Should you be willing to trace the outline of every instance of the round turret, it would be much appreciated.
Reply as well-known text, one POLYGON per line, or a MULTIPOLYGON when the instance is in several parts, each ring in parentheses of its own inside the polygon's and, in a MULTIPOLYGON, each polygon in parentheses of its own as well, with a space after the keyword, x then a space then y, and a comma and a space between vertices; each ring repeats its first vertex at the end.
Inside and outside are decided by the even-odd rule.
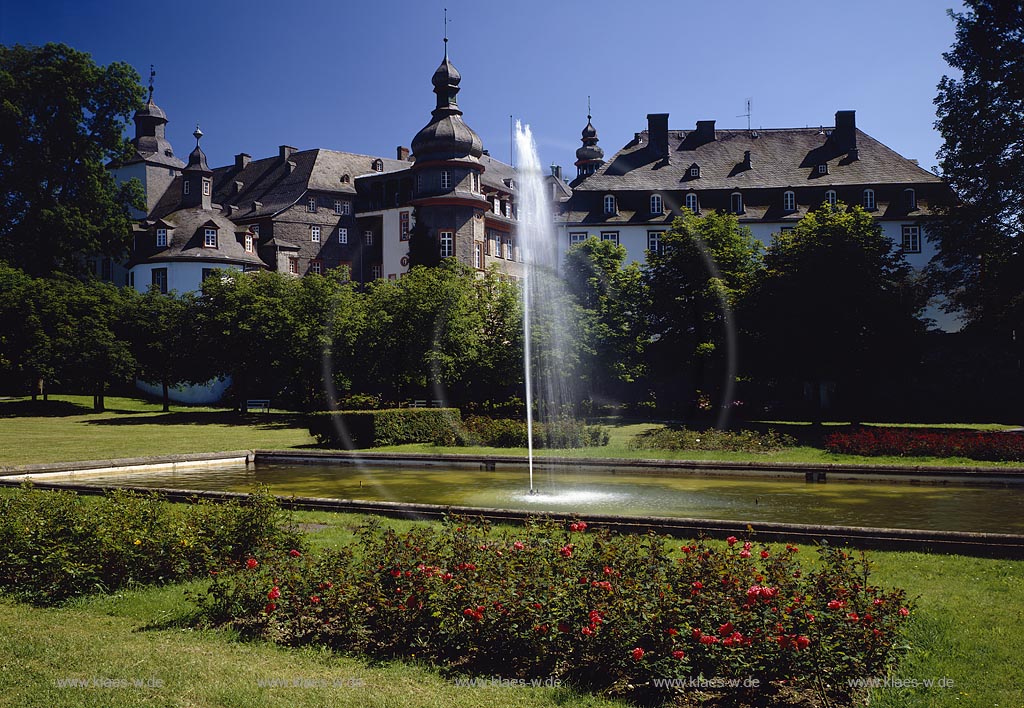
POLYGON ((461 80, 461 76, 449 59, 446 51, 444 59, 432 76, 432 82, 437 99, 436 107, 432 112, 432 119, 414 138, 411 144, 411 149, 418 162, 438 160, 461 159, 477 160, 483 153, 481 138, 462 120, 462 112, 458 107, 456 98, 461 80))

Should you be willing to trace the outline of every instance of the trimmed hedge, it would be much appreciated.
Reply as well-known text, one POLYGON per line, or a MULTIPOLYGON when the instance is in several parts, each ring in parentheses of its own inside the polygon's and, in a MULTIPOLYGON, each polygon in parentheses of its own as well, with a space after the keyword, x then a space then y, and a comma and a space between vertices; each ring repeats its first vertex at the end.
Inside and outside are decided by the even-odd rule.
MULTIPOLYGON (((434 440, 435 444, 445 446, 482 446, 504 448, 527 448, 527 426, 524 421, 506 418, 492 418, 485 416, 469 416, 461 430, 446 430, 434 440)), ((564 418, 545 423, 535 422, 533 428, 533 445, 539 448, 566 449, 603 446, 608 444, 610 436, 606 427, 588 424, 580 420, 564 418)))
POLYGON ((461 428, 461 414, 457 408, 402 408, 376 410, 323 412, 315 413, 310 416, 308 425, 310 432, 321 445, 337 448, 352 449, 411 443, 428 443, 447 433, 461 428))

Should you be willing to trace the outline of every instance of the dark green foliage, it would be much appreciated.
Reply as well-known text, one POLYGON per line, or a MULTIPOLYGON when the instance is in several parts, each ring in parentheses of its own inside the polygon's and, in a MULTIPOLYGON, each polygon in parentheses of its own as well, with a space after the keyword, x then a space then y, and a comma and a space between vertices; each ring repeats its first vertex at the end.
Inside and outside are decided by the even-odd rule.
POLYGON ((520 680, 555 678, 580 688, 626 697, 645 704, 662 704, 688 691, 657 684, 654 680, 694 678, 757 678, 756 691, 714 690, 706 698, 758 700, 756 705, 780 705, 785 692, 817 693, 823 705, 852 699, 848 679, 881 676, 891 668, 909 612, 905 592, 873 586, 867 561, 825 547, 815 562, 801 564, 798 547, 774 548, 730 538, 727 546, 696 541, 670 553, 667 537, 588 532, 586 523, 532 523, 524 529, 492 530, 452 518, 442 526, 420 526, 402 534, 370 521, 351 544, 318 556, 279 552, 259 555, 217 576, 199 603, 206 623, 233 626, 249 636, 269 638, 285 644, 321 646, 380 659, 410 657, 433 664, 449 673, 520 680))
POLYGON ((435 408, 403 408, 399 409, 322 412, 309 415, 309 430, 320 444, 334 448, 350 449, 402 444, 431 442, 450 431, 459 429, 461 422, 459 409, 435 408))
POLYGON ((120 62, 98 67, 89 55, 57 43, 42 47, 0 46, 0 176, 0 259, 33 275, 49 275, 56 272, 75 274, 83 272, 86 256, 121 257, 130 242, 129 207, 142 207, 142 192, 137 180, 117 186, 104 164, 126 158, 130 149, 123 136, 127 121, 144 98, 138 75, 130 65, 120 62))
POLYGON ((633 449, 731 451, 755 453, 763 453, 776 452, 786 447, 796 446, 797 442, 793 437, 768 429, 764 434, 749 430, 731 431, 714 429, 696 430, 664 427, 643 432, 634 436, 629 445, 633 449))
MULTIPOLYGON (((499 419, 482 416, 471 416, 465 420, 462 430, 446 431, 433 441, 439 445, 471 446, 475 445, 505 448, 527 448, 528 434, 526 422, 520 419, 499 419)), ((567 449, 604 446, 609 442, 609 431, 603 426, 589 425, 579 420, 564 418, 542 423, 537 421, 533 425, 533 446, 540 448, 567 449)))
POLYGON ((70 492, 41 491, 25 487, 0 495, 0 589, 21 599, 41 605, 55 604, 80 595, 100 591, 111 592, 131 584, 165 583, 201 577, 222 563, 234 563, 261 548, 295 545, 299 540, 284 528, 284 519, 272 495, 263 491, 252 496, 248 505, 203 503, 179 506, 160 501, 157 496, 117 491, 100 498, 79 496, 70 492))
POLYGON ((1021 285, 1024 280, 1024 160, 1024 23, 1024 7, 1020 2, 1001 0, 965 0, 966 12, 949 12, 956 25, 956 43, 942 56, 961 77, 944 76, 938 86, 936 125, 944 140, 938 154, 940 172, 959 200, 943 209, 943 219, 928 230, 937 239, 939 252, 933 273, 952 307, 962 309, 970 322, 1001 333, 1009 342, 1012 330, 1018 331, 1017 346, 1024 321, 1024 301, 1021 285))

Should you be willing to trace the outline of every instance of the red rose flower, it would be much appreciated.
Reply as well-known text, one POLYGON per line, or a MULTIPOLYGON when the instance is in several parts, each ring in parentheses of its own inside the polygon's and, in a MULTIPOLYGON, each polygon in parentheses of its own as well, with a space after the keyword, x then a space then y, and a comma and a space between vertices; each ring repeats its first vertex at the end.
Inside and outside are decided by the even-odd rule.
POLYGON ((635 661, 641 661, 645 654, 645 650, 639 647, 637 647, 632 650, 632 656, 635 661))
POLYGON ((738 539, 734 536, 729 536, 726 540, 727 542, 730 547, 734 545, 734 544, 738 542, 738 539))
POLYGON ((905 607, 901 607, 898 612, 900 616, 905 617, 909 615, 910 614, 909 609, 905 607))
POLYGON ((676 650, 671 653, 672 657, 676 659, 680 660, 684 659, 685 655, 685 652, 680 650, 676 650))
POLYGON ((251 570, 257 568, 259 564, 255 558, 249 557, 246 562, 246 567, 251 570))
POLYGON ((297 550, 295 549, 291 549, 288 554, 292 557, 300 557, 301 553, 297 550))
POLYGON ((273 612, 276 608, 276 604, 271 602, 266 604, 264 610, 267 613, 273 612))
POLYGON ((280 597, 280 591, 278 587, 274 586, 267 594, 268 599, 274 600, 280 597))

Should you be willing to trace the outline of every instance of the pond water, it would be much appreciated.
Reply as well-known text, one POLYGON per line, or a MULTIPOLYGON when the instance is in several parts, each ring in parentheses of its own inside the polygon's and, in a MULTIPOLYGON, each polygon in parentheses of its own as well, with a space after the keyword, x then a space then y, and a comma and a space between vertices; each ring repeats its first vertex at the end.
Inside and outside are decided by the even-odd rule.
POLYGON ((328 464, 285 464, 273 463, 89 478, 89 483, 245 492, 265 483, 274 494, 379 501, 391 501, 574 513, 584 516, 596 513, 701 518, 707 519, 1024 534, 1024 487, 973 487, 872 481, 809 483, 796 475, 793 480, 732 476, 709 476, 686 471, 668 474, 598 470, 568 466, 540 471, 535 477, 539 494, 529 495, 525 466, 500 466, 494 471, 482 471, 477 465, 443 466, 410 463, 361 465, 349 462, 328 464))

